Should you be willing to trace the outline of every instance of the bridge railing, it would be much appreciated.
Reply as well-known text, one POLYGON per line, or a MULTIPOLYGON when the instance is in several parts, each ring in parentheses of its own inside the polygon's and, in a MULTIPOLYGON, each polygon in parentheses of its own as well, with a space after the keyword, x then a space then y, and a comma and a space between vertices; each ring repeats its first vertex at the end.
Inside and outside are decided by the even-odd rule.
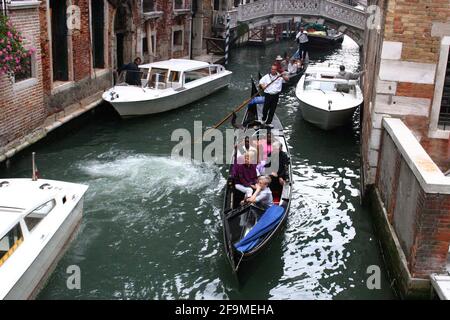
POLYGON ((329 0, 302 0, 298 1, 286 0, 260 0, 250 3, 242 4, 235 10, 229 12, 231 17, 231 26, 236 27, 238 22, 250 22, 260 19, 264 19, 276 16, 296 16, 301 15, 316 16, 330 19, 361 30, 364 30, 366 18, 366 14, 364 11, 342 3, 329 0))

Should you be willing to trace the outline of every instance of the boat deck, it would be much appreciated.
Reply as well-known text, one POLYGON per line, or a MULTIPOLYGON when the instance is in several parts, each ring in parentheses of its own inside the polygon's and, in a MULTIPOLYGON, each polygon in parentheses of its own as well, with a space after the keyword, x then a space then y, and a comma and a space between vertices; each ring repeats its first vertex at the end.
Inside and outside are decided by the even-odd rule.
POLYGON ((430 277, 432 285, 434 288, 437 294, 441 300, 450 300, 450 276, 448 275, 438 275, 432 274, 430 277))

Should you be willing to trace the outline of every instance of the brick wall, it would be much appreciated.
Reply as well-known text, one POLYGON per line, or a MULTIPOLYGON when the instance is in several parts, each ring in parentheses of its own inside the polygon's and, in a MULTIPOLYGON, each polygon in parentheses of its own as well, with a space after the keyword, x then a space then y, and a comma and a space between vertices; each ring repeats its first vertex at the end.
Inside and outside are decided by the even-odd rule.
POLYGON ((422 154, 416 155, 417 163, 412 163, 405 158, 404 151, 399 149, 397 143, 401 143, 405 150, 417 148, 418 143, 413 136, 405 144, 405 141, 395 142, 391 134, 384 130, 380 152, 380 164, 375 185, 387 214, 388 221, 393 227, 406 259, 407 266, 412 277, 427 279, 431 273, 441 273, 445 272, 450 241, 450 191, 446 193, 435 191, 431 191, 432 187, 424 182, 427 178, 422 176, 419 180, 417 170, 423 170, 424 174, 434 174, 438 169, 422 154), (422 166, 426 169, 412 169, 412 167, 419 168, 422 166))
POLYGON ((411 258, 409 262, 412 275, 419 278, 428 278, 431 273, 444 273, 447 260, 450 240, 450 195, 446 194, 428 194, 421 190, 419 197, 418 209, 415 222, 416 228, 415 241, 411 251, 411 258))
POLYGON ((378 51, 373 39, 377 39, 376 30, 367 30, 365 46, 366 67, 364 95, 365 101, 363 136, 363 158, 366 184, 373 184, 378 165, 377 158, 379 151, 381 132, 381 121, 383 117, 388 116, 402 118, 414 132, 419 139, 427 137, 430 126, 430 117, 435 91, 436 66, 439 59, 442 36, 446 35, 450 26, 450 6, 448 0, 431 1, 427 0, 373 0, 368 3, 380 6, 384 15, 379 36, 382 40, 382 49, 378 51), (367 110, 371 102, 372 108, 367 110))
POLYGON ((90 32, 89 9, 89 0, 73 0, 72 3, 79 6, 81 15, 81 19, 80 30, 76 30, 76 29, 72 31, 73 69, 73 80, 78 81, 90 76, 91 64, 91 53, 90 32))
MULTIPOLYGON (((175 16, 173 9, 173 0, 156 0, 156 11, 163 11, 163 16, 157 19, 152 19, 151 24, 152 30, 156 30, 156 60, 164 60, 172 58, 177 58, 189 56, 190 28, 190 14, 186 15, 181 15, 175 16), (180 51, 176 51, 172 53, 171 49, 172 39, 172 26, 184 26, 184 48, 180 51)), ((185 7, 190 9, 191 2, 190 0, 185 0, 185 7)))
MULTIPOLYGON (((72 4, 78 6, 80 10, 80 30, 75 29, 70 31, 71 37, 69 37, 69 51, 68 58, 71 63, 68 63, 69 69, 69 80, 73 82, 72 86, 61 91, 55 92, 52 80, 52 70, 51 39, 49 33, 49 29, 51 29, 51 23, 46 1, 42 1, 39 8, 39 18, 41 27, 40 38, 40 42, 42 50, 42 66, 43 72, 42 77, 44 85, 44 103, 48 114, 52 114, 89 96, 99 91, 101 91, 111 86, 111 75, 106 75, 98 77, 92 75, 92 62, 90 26, 89 15, 89 0, 72 0, 72 4)), ((105 40, 107 44, 104 50, 108 52, 106 62, 109 67, 111 64, 111 41, 109 41, 113 28, 113 18, 114 8, 105 0, 109 17, 107 25, 109 37, 105 40)))
POLYGON ((9 17, 18 31, 20 31, 25 39, 25 45, 30 45, 37 49, 35 55, 36 65, 35 84, 26 88, 19 90, 15 87, 5 75, 0 77, 0 147, 1 147, 16 139, 20 138, 32 131, 43 122, 46 116, 46 111, 43 102, 43 88, 41 58, 39 19, 38 9, 17 9, 9 11, 9 17))
POLYGON ((389 0, 385 29, 385 40, 390 41, 403 42, 402 60, 410 61, 436 63, 438 61, 440 38, 432 36, 432 23, 441 22, 448 22, 450 14, 450 6, 448 0, 389 0))

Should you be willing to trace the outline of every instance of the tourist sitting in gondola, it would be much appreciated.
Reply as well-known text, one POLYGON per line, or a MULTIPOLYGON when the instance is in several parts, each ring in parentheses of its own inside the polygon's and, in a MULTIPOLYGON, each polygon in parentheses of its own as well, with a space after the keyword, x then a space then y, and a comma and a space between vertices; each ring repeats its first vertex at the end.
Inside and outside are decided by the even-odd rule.
POLYGON ((252 196, 248 198, 243 200, 241 204, 250 203, 255 205, 263 209, 266 209, 273 205, 273 198, 271 190, 269 186, 271 182, 271 178, 268 176, 259 176, 258 179, 256 189, 252 196))
POLYGON ((282 62, 281 60, 281 66, 283 71, 288 71, 288 67, 290 60, 291 60, 289 56, 286 51, 285 55, 284 53, 284 58, 282 62))
POLYGON ((256 160, 256 156, 254 152, 250 151, 245 153, 244 158, 244 163, 239 161, 233 165, 233 170, 232 174, 234 181, 236 189, 244 193, 246 198, 252 197, 253 192, 256 188, 258 174, 256 160))
POLYGON ((273 65, 277 67, 277 72, 281 74, 282 73, 286 70, 283 69, 282 63, 283 59, 280 55, 278 55, 275 60, 273 64, 273 65))
MULTIPOLYGON (((256 154, 257 150, 253 143, 250 142, 250 138, 251 137, 247 136, 244 138, 244 142, 236 145, 237 153, 238 158, 243 157, 247 152, 251 152, 255 154, 256 154)), ((243 162, 242 160, 241 163, 243 162)))
POLYGON ((261 163, 267 161, 269 155, 272 151, 272 143, 273 143, 272 139, 272 135, 270 131, 268 131, 265 139, 263 139, 259 140, 258 144, 258 148, 259 160, 258 158, 259 163, 261 163))
POLYGON ((272 151, 269 157, 269 161, 265 165, 265 169, 264 173, 270 175, 272 181, 270 186, 272 190, 277 190, 281 188, 285 183, 288 178, 288 173, 287 169, 289 164, 289 159, 286 152, 282 151, 282 145, 279 141, 275 141, 272 145, 272 151), (266 172, 268 170, 271 172, 266 172))

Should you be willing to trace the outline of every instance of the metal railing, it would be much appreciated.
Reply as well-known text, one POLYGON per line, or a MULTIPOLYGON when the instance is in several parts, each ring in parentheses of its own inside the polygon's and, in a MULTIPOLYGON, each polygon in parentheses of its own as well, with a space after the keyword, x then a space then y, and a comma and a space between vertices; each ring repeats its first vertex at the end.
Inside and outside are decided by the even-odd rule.
POLYGON ((327 0, 300 0, 296 1, 288 0, 261 0, 239 5, 239 7, 229 12, 231 19, 231 27, 235 28, 238 22, 249 22, 261 19, 265 19, 277 16, 284 16, 289 17, 301 15, 310 15, 320 17, 337 21, 345 25, 361 30, 365 29, 366 13, 364 11, 343 3, 327 0))

